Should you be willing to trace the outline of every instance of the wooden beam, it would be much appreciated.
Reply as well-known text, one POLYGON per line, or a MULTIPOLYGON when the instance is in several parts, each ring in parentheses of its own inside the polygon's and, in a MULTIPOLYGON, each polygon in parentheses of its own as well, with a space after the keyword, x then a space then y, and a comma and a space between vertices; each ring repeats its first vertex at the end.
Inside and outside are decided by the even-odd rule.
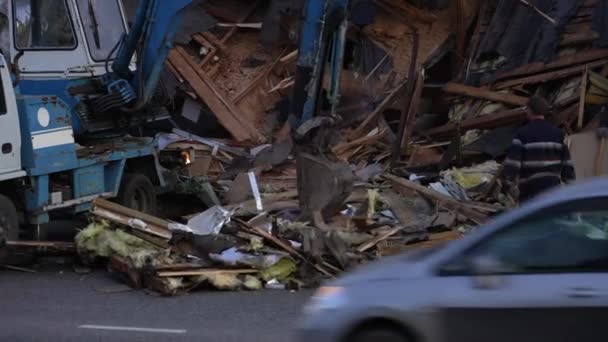
POLYGON ((226 100, 222 96, 212 83, 212 82, 206 79, 206 75, 200 69, 195 67, 189 57, 185 53, 181 47, 177 47, 170 52, 169 60, 172 65, 191 86, 195 91, 198 97, 206 103, 222 125, 229 131, 236 140, 243 141, 261 142, 266 139, 258 130, 249 123, 244 121, 244 116, 239 114, 237 109, 226 100))
POLYGON ((382 234, 381 234, 358 247, 357 250, 360 254, 361 253, 365 252, 370 249, 376 245, 380 242, 387 239, 392 236, 403 230, 404 228, 403 226, 399 226, 394 228, 393 228, 382 234))
POLYGON ((386 174, 381 177, 390 182, 395 186, 404 189, 415 191, 438 203, 438 206, 460 213, 466 216, 474 222, 480 224, 487 219, 486 215, 475 210, 466 205, 465 203, 414 182, 389 174, 386 174))
POLYGON ((238 28, 257 29, 261 29, 263 25, 264 24, 260 22, 258 23, 218 23, 217 25, 218 27, 231 28, 238 28))
POLYGON ((417 112, 419 107, 422 94, 422 91, 424 87, 424 69, 419 71, 411 101, 406 120, 405 128, 402 139, 400 139, 400 151, 409 144, 412 136, 417 112))
POLYGON ((580 96, 578 115, 577 127, 579 130, 583 128, 584 120, 585 107, 585 103, 588 81, 589 74, 588 72, 588 68, 585 68, 584 72, 583 73, 581 81, 580 96))
POLYGON ((399 0, 375 0, 382 5, 389 6, 400 11, 404 13, 408 19, 413 19, 427 23, 432 23, 437 20, 437 16, 428 11, 420 9, 412 5, 405 1, 399 0))
POLYGON ((401 152, 402 140, 405 134, 406 127, 408 120, 408 116, 410 112, 411 104, 414 95, 417 77, 417 60, 419 52, 420 40, 420 36, 417 28, 410 23, 405 22, 412 33, 411 58, 408 70, 407 79, 408 81, 405 94, 403 97, 403 103, 401 109, 397 134, 395 141, 393 143, 391 150, 392 155, 391 162, 395 163, 401 160, 401 152))
POLYGON ((584 32, 568 34, 563 35, 559 45, 561 47, 591 43, 600 36, 595 32, 591 31, 592 32, 584 32))
POLYGON ((243 227, 252 232, 270 241, 287 252, 291 255, 304 262, 310 264, 318 271, 323 274, 327 276, 332 276, 334 275, 322 266, 316 263, 312 263, 302 254, 289 245, 265 230, 265 229, 256 226, 252 226, 248 224, 248 223, 238 219, 235 219, 235 222, 239 223, 243 227))
POLYGON ((407 84, 407 80, 404 80, 391 91, 384 99, 375 109, 349 136, 350 139, 355 139, 360 137, 364 135, 368 130, 369 126, 373 124, 377 120, 387 107, 395 100, 397 95, 404 89, 407 84))
POLYGON ((257 88, 260 83, 267 78, 276 66, 280 61, 280 55, 275 61, 268 65, 266 65, 265 69, 258 74, 254 79, 235 96, 233 102, 238 103, 250 93, 253 89, 257 88))
MULTIPOLYGON (((251 2, 251 6, 245 11, 243 15, 236 17, 236 20, 230 20, 238 23, 242 23, 250 17, 255 11, 255 9, 260 5, 260 0, 256 0, 251 2)), ((232 27, 220 40, 222 44, 226 44, 229 39, 238 31, 238 28, 232 27)), ((201 67, 207 63, 214 58, 218 50, 209 53, 201 63, 201 67)))
POLYGON ((207 40, 217 48, 226 51, 228 50, 227 46, 223 42, 218 39, 216 35, 210 32, 200 32, 202 33, 198 33, 207 40))
POLYGON ((472 129, 492 129, 512 124, 520 123, 526 120, 526 112, 524 108, 517 108, 514 109, 494 114, 489 114, 474 118, 464 120, 458 123, 453 122, 421 132, 419 136, 428 137, 452 137, 459 129, 463 132, 472 129))
POLYGON ((461 84, 453 83, 451 82, 446 84, 443 90, 448 93, 457 94, 480 99, 484 99, 496 102, 508 104, 518 106, 525 106, 528 100, 526 97, 517 96, 512 94, 502 93, 480 88, 468 86, 461 84))
POLYGON ((552 62, 546 63, 538 62, 525 65, 507 72, 499 73, 495 76, 497 80, 502 80, 515 77, 520 77, 542 72, 547 72, 556 69, 567 67, 578 64, 585 63, 608 57, 608 49, 592 49, 561 57, 552 62))
POLYGON ((212 269, 201 268, 197 269, 175 271, 161 271, 157 272, 157 276, 162 277, 178 277, 201 276, 207 276, 223 274, 237 275, 248 274, 254 274, 259 273, 259 270, 251 269, 212 269))
POLYGON ((533 84, 542 83, 554 80, 561 79, 579 74, 587 68, 592 69, 603 65, 608 64, 608 60, 605 59, 582 65, 579 65, 564 69, 544 73, 527 77, 505 81, 498 83, 493 87, 496 89, 503 89, 524 84, 533 84))
POLYGON ((283 57, 280 60, 281 63, 286 64, 296 61, 298 57, 299 50, 296 49, 283 57))
POLYGON ((172 234, 169 228, 169 222, 154 216, 129 208, 101 198, 93 200, 92 207, 92 213, 113 221, 117 222, 148 234, 156 236, 165 239, 172 239, 172 234), (140 227, 135 224, 130 224, 126 221, 130 219, 137 219, 146 223, 146 227, 140 227))
POLYGON ((352 141, 348 142, 342 143, 332 148, 332 152, 337 155, 341 154, 354 147, 356 147, 371 144, 385 137, 388 133, 388 130, 380 129, 376 134, 368 135, 352 141))

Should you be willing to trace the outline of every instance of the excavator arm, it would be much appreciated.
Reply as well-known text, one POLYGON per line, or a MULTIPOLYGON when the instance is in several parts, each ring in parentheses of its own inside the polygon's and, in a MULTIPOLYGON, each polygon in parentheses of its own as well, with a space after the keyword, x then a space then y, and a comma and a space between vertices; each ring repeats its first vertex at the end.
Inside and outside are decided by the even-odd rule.
POLYGON ((297 64, 296 78, 292 100, 290 119, 294 134, 300 207, 305 217, 314 219, 317 226, 323 227, 322 217, 335 214, 352 191, 354 177, 349 165, 337 159, 328 148, 326 136, 331 135, 331 126, 337 120, 336 109, 340 99, 340 75, 343 62, 346 32, 348 25, 348 0, 308 0, 305 5, 301 31, 299 53, 297 64), (329 113, 321 113, 321 104, 323 100, 323 88, 327 88, 327 94, 331 109, 329 113), (326 73, 329 77, 328 83, 324 83, 326 73))
POLYGON ((183 11, 193 0, 173 0, 169 1, 157 0, 142 0, 136 12, 136 16, 130 31, 122 40, 112 68, 115 74, 119 77, 129 81, 136 93, 136 102, 134 109, 139 109, 150 101, 158 85, 166 60, 173 45, 173 41, 183 18, 183 11), (138 66, 136 71, 132 73, 129 67, 134 56, 136 56, 138 66))

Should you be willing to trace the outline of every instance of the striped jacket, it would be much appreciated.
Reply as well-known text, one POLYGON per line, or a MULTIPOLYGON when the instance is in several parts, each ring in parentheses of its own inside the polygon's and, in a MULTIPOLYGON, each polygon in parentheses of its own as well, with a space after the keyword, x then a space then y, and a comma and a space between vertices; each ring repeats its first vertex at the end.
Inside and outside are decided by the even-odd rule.
POLYGON ((503 176, 510 181, 519 181, 520 188, 524 186, 549 180, 555 180, 559 185, 559 182, 569 182, 575 180, 575 173, 568 148, 564 142, 564 136, 561 130, 545 120, 532 120, 526 125, 519 129, 516 133, 504 165, 503 176))

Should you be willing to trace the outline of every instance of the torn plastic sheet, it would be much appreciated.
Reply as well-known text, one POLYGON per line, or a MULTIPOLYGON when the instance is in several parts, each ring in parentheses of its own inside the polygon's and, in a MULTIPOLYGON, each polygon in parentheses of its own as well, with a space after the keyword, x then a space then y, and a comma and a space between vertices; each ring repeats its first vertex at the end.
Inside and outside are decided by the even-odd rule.
POLYGON ((231 218, 237 209, 229 211, 220 206, 215 206, 190 219, 187 224, 194 234, 199 235, 215 235, 219 234, 223 226, 230 222, 231 218))
POLYGON ((280 290, 285 290, 286 287, 285 284, 280 283, 277 279, 271 279, 265 284, 265 288, 267 289, 280 290))
POLYGON ((209 255, 212 260, 216 261, 228 266, 232 266, 243 265, 252 267, 258 269, 266 269, 278 263, 284 256, 270 254, 266 255, 256 255, 239 252, 235 246, 224 251, 220 254, 211 254, 209 255))

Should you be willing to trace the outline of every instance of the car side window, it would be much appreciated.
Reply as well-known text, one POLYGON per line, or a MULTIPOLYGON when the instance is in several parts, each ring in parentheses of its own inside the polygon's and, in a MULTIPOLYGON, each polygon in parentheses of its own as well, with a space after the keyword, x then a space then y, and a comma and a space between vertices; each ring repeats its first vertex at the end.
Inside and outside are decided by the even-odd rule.
POLYGON ((523 273, 608 272, 608 210, 578 210, 570 211, 566 210, 519 223, 492 236, 468 252, 466 259, 482 259, 491 260, 499 266, 496 273, 509 273, 514 274, 523 273))

